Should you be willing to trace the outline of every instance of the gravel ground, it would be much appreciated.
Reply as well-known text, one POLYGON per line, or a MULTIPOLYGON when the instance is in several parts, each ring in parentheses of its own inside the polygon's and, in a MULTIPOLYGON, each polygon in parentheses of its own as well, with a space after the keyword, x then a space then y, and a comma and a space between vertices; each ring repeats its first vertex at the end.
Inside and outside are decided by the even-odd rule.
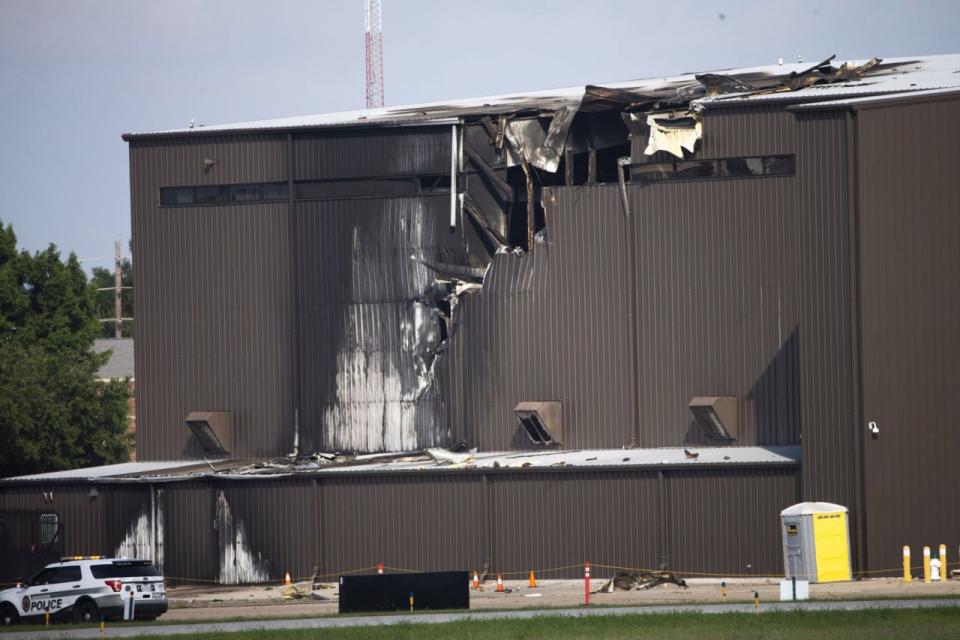
MULTIPOLYGON (((325 599, 283 600, 279 587, 176 587, 168 591, 172 609, 160 619, 165 621, 218 620, 237 618, 286 617, 331 615, 337 613, 337 586, 334 582, 314 593, 325 599)), ((695 603, 752 602, 754 591, 758 592, 763 603, 779 601, 779 584, 775 581, 730 580, 727 584, 727 597, 723 599, 719 580, 695 580, 689 580, 690 587, 685 589, 672 585, 662 585, 650 590, 591 595, 591 605, 638 606, 695 603)), ((524 581, 505 581, 506 593, 496 593, 494 582, 487 582, 480 591, 471 591, 471 610, 561 607, 577 606, 584 602, 583 580, 541 580, 537 589, 530 589, 524 581)), ((853 582, 810 585, 811 598, 820 600, 931 597, 960 597, 960 581, 903 584, 899 579, 877 578, 853 582)), ((591 581, 591 588, 598 588, 607 580, 604 575, 591 581)))

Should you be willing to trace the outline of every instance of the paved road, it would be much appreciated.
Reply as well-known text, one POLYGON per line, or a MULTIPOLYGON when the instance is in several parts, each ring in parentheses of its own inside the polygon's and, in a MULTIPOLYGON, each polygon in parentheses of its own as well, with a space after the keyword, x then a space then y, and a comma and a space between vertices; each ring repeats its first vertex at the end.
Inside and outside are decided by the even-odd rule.
MULTIPOLYGON (((709 614, 736 612, 754 612, 753 604, 718 604, 600 608, 576 608, 551 610, 475 611, 464 612, 332 617, 321 618, 256 620, 201 624, 147 625, 125 627, 109 625, 103 637, 96 628, 71 629, 65 626, 22 631, 0 634, 0 640, 12 640, 16 638, 37 639, 83 638, 157 636, 171 636, 190 633, 225 633, 249 630, 315 629, 411 623, 436 624, 466 620, 527 619, 539 616, 563 616, 572 617, 689 612, 709 614)), ((875 608, 889 608, 898 609, 960 606, 960 599, 911 599, 905 600, 843 601, 823 602, 769 603, 761 605, 761 611, 814 610, 855 610, 875 608)))

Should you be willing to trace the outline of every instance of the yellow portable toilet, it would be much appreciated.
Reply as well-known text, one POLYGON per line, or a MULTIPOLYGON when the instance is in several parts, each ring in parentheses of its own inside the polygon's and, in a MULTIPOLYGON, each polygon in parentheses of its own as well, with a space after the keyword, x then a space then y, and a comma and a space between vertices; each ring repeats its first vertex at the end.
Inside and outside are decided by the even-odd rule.
POLYGON ((840 505, 821 502, 807 502, 794 505, 781 511, 781 522, 785 573, 785 577, 819 583, 852 580, 852 571, 849 536, 848 509, 840 505))

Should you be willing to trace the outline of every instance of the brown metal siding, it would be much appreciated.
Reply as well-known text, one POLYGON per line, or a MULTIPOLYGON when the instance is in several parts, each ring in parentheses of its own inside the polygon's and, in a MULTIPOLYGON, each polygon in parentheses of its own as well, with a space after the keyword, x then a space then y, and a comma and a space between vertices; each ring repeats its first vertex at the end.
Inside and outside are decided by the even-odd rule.
MULTIPOLYGON (((373 419, 356 394, 334 395, 338 384, 355 385, 350 362, 391 356, 407 390, 397 396, 421 446, 463 440, 486 449, 509 448, 515 428, 512 408, 521 400, 562 400, 568 447, 659 446, 701 442, 685 404, 695 394, 733 393, 741 396, 741 444, 797 443, 801 430, 809 459, 808 495, 848 502, 850 481, 840 469, 850 453, 851 380, 849 354, 849 287, 842 117, 793 115, 769 110, 727 110, 705 118, 704 155, 797 152, 796 177, 692 182, 630 187, 636 217, 624 220, 615 186, 545 190, 547 232, 530 255, 497 254, 481 293, 461 297, 448 351, 441 353, 429 391, 410 404, 418 364, 394 344, 402 337, 390 328, 406 323, 431 274, 408 255, 458 264, 464 260, 460 228, 446 229, 446 198, 372 199, 297 203, 293 221, 286 217, 285 204, 155 209, 157 180, 165 181, 164 164, 188 162, 165 148, 133 148, 133 173, 154 176, 134 188, 135 248, 138 254, 138 349, 141 415, 153 425, 140 430, 143 459, 197 455, 181 422, 186 411, 203 408, 235 410, 241 455, 277 455, 292 447, 294 364, 298 352, 303 448, 364 448, 331 433, 373 419), (298 306, 299 346, 291 333, 293 306, 298 306), (425 206, 422 238, 411 210, 425 206), (291 299, 292 269, 299 275, 298 295, 291 299), (631 233, 637 272, 628 272, 631 233), (436 418, 443 402, 446 424, 436 418), (632 310, 631 285, 639 299, 632 310)), ((300 161, 312 176, 327 175, 330 153, 357 137, 356 161, 379 167, 396 147, 423 148, 407 160, 427 171, 444 156, 442 131, 403 130, 295 139, 300 161)), ((273 162, 282 140, 251 137, 249 179, 280 175, 255 160, 260 145, 273 162)), ((382 411, 383 429, 394 429, 394 419, 382 411)))
POLYGON ((923 545, 948 544, 952 563, 960 533, 960 516, 954 507, 960 478, 956 458, 960 443, 956 406, 960 389, 960 194, 960 102, 956 98, 933 102, 897 105, 857 112, 857 137, 859 252, 862 342, 863 424, 856 425, 865 447, 864 485, 867 511, 867 564, 873 570, 898 567, 902 545, 909 544, 918 563, 923 545), (875 420, 880 431, 876 439, 867 434, 867 423, 875 420))
POLYGON ((434 126, 420 128, 406 127, 394 130, 365 130, 340 131, 317 135, 296 134, 294 146, 294 180, 425 174, 450 174, 451 126, 434 126))
MULTIPOLYGON (((92 500, 89 494, 92 485, 84 484, 61 485, 45 484, 29 486, 5 487, 0 492, 0 523, 7 521, 4 538, 0 543, 0 582, 26 576, 40 569, 44 564, 59 560, 61 555, 99 555, 112 556, 137 518, 149 510, 149 490, 147 486, 134 486, 100 485, 96 487, 100 495, 92 500), (40 514, 55 513, 60 524, 60 541, 53 549, 45 549, 40 543, 39 534, 34 539, 14 539, 17 527, 11 527, 15 520, 22 518, 39 523, 40 514), (43 492, 52 492, 53 502, 43 499, 43 492), (31 545, 37 545, 36 554, 30 551, 31 545)), ((39 533, 39 528, 34 528, 35 534, 39 533)))
MULTIPOLYGON (((796 128, 797 176, 670 183, 630 187, 630 198, 639 225, 636 237, 640 350, 640 400, 642 445, 649 446, 675 445, 698 434, 685 405, 693 395, 739 395, 741 444, 804 444, 804 496, 810 499, 829 500, 854 507, 852 426, 854 399, 850 335, 849 238, 843 118, 832 113, 815 117, 806 116, 794 123, 777 117, 775 123, 796 128)), ((776 141, 790 138, 790 132, 756 135, 774 141, 759 148, 718 148, 716 155, 762 153, 785 150, 776 141)), ((741 125, 746 132, 763 128, 765 120, 742 116, 741 125)))
POLYGON ((137 344, 138 416, 138 460, 197 458, 200 453, 182 420, 192 410, 228 410, 234 412, 235 455, 273 455, 290 450, 293 408, 289 390, 292 384, 292 340, 288 220, 286 203, 159 208, 159 186, 234 183, 285 179, 286 164, 282 137, 239 136, 204 140, 143 141, 131 143, 133 250, 137 267, 137 291, 135 313, 137 344), (215 159, 216 164, 205 173, 203 158, 215 159))
POLYGON ((669 567, 681 574, 752 575, 777 575, 783 571, 779 514, 781 510, 799 501, 797 472, 793 470, 757 469, 732 472, 703 470, 691 471, 670 471, 666 477, 667 531, 669 567))
MULTIPOLYGON (((781 106, 751 106, 747 107, 726 107, 708 110, 701 115, 703 122, 703 135, 695 156, 705 158, 739 157, 772 154, 787 154, 796 152, 798 141, 795 115, 787 111, 781 106)), ((633 162, 659 161, 663 159, 675 159, 670 154, 659 153, 652 157, 644 155, 643 151, 648 142, 645 137, 634 135, 632 139, 631 150, 633 162)))
MULTIPOLYGON (((380 562, 393 569, 420 570, 484 569, 522 579, 531 568, 544 578, 580 577, 582 562, 591 561, 601 577, 616 567, 655 568, 662 565, 685 572, 778 573, 780 546, 776 517, 780 509, 796 500, 798 481, 797 469, 741 469, 537 471, 377 475, 345 474, 310 478, 266 478, 242 480, 198 480, 156 484, 164 575, 172 582, 219 581, 223 559, 248 553, 266 578, 279 580, 288 572, 299 579, 311 575, 315 564, 326 577, 346 572, 370 571, 380 562), (228 529, 216 512, 220 493, 231 514, 228 529), (243 529, 243 540, 227 535, 243 529)), ((150 513, 149 485, 96 484, 102 496, 95 502, 88 499, 89 486, 38 485, 0 488, 0 523, 19 510, 38 508, 42 504, 41 491, 54 491, 54 507, 45 504, 36 512, 56 511, 64 524, 63 554, 112 554, 140 515, 150 513)), ((15 569, 24 574, 58 558, 60 548, 25 567, 15 569)), ((9 561, 0 565, 0 580, 15 578, 9 561)))
POLYGON ((214 483, 211 489, 214 496, 222 490, 234 517, 244 522, 244 532, 250 546, 260 556, 270 579, 283 579, 286 572, 301 578, 312 575, 314 565, 319 561, 320 535, 318 512, 318 491, 314 481, 307 479, 279 479, 265 482, 249 481, 221 482, 214 483))
POLYGON ((373 567, 380 561, 389 567, 424 571, 461 570, 480 567, 482 562, 483 489, 481 477, 432 476, 402 477, 396 476, 391 478, 363 477, 323 480, 321 484, 322 570, 326 573, 373 567))
POLYGON ((158 485, 158 503, 163 515, 163 571, 166 578, 174 582, 185 579, 216 580, 219 576, 219 557, 215 519, 215 495, 208 482, 201 481, 158 485))
POLYGON ((131 171, 139 188, 134 200, 135 216, 137 204, 158 204, 160 186, 209 185, 286 180, 287 172, 285 135, 280 134, 242 135, 207 138, 201 137, 167 138, 159 140, 140 140, 129 143, 135 163, 131 171), (206 160, 211 160, 215 163, 208 169, 206 160))
POLYGON ((460 298, 448 358, 450 370, 450 421, 458 437, 483 450, 509 449, 517 424, 512 411, 518 402, 528 400, 561 400, 566 444, 571 449, 631 444, 631 416, 629 312, 626 306, 624 223, 616 190, 607 186, 551 190, 547 196, 547 232, 529 255, 497 254, 487 272, 482 292, 460 298))
POLYGON ((463 297, 449 357, 450 424, 461 426, 463 440, 486 449, 505 449, 516 426, 511 410, 519 400, 561 400, 568 447, 620 446, 631 443, 639 411, 639 447, 673 446, 705 441, 686 407, 695 395, 733 394, 740 397, 740 444, 804 444, 806 496, 853 505, 852 428, 854 401, 850 329, 849 240, 844 119, 834 114, 798 117, 786 113, 725 111, 705 119, 705 131, 713 131, 703 155, 746 155, 788 152, 797 154, 797 175, 786 177, 692 181, 629 186, 634 217, 625 221, 615 186, 557 188, 545 192, 547 234, 528 256, 496 255, 480 294, 463 297), (626 242, 632 242, 637 271, 631 278, 626 242), (748 131, 747 142, 737 142, 733 130, 748 131), (630 286, 636 286, 636 313, 631 309, 630 286), (640 377, 633 381, 634 356, 640 377))
POLYGON ((201 452, 182 421, 190 411, 232 411, 235 456, 276 455, 292 447, 292 437, 279 428, 292 425, 290 295, 286 206, 279 203, 230 207, 197 207, 158 210, 140 220, 137 235, 149 239, 137 253, 137 298, 138 458, 142 460, 199 457, 201 452))
POLYGON ((514 579, 522 579, 527 571, 534 570, 549 578, 582 576, 581 564, 585 562, 642 568, 655 568, 657 564, 657 473, 611 472, 566 473, 510 474, 491 476, 493 549, 493 569, 497 572, 511 572, 514 579), (567 569, 546 573, 542 571, 562 567, 567 569))

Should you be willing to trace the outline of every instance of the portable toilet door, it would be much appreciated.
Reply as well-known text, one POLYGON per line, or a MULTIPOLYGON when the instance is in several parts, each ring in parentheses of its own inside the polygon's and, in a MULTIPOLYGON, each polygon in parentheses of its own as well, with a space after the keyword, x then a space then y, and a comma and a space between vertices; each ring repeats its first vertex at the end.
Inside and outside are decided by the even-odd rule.
POLYGON ((781 524, 784 559, 785 577, 817 582, 815 547, 814 542, 812 520, 797 509, 798 505, 781 512, 781 524))
POLYGON ((781 512, 781 523, 784 557, 785 577, 820 582, 848 581, 852 578, 849 538, 848 511, 845 507, 829 503, 808 502, 794 505, 781 512))

